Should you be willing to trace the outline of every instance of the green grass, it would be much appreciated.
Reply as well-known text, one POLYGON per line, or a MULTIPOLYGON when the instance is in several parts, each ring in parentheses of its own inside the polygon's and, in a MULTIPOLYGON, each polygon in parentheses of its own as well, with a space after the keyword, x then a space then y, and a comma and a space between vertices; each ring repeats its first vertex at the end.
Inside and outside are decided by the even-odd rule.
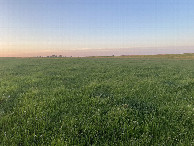
POLYGON ((16 58, 0 58, 0 145, 102 145, 194 145, 194 59, 187 59, 155 58, 138 57, 136 58, 118 58, 113 58, 16 58))

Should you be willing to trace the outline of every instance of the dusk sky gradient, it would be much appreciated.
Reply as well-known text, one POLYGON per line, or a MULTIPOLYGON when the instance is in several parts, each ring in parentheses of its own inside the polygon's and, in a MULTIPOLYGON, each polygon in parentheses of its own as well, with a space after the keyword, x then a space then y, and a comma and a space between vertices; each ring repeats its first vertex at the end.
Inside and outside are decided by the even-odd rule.
POLYGON ((39 55, 44 56, 55 54, 61 54, 65 56, 82 56, 105 55, 150 54, 181 53, 194 53, 194 0, 0 0, 0 56, 35 56, 39 55))

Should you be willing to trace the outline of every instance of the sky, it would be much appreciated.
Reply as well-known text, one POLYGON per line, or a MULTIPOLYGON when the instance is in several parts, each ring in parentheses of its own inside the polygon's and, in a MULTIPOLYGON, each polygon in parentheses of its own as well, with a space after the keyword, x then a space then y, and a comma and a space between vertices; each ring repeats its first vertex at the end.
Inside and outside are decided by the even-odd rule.
POLYGON ((194 53, 194 0, 0 0, 0 57, 22 57, 45 56, 54 54, 68 56, 79 56, 126 55, 159 54, 194 53))

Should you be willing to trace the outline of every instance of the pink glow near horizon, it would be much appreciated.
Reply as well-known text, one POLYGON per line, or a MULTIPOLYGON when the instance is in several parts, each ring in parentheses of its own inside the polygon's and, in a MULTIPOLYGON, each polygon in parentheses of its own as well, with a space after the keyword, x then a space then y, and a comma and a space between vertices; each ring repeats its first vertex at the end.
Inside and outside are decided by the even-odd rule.
POLYGON ((35 51, 31 50, 27 51, 23 50, 19 50, 14 52, 12 51, 0 50, 0 57, 26 57, 45 56, 58 55, 78 57, 95 56, 109 56, 116 55, 114 56, 127 55, 147 55, 166 54, 177 54, 190 53, 194 53, 194 47, 162 47, 160 48, 138 48, 112 49, 90 49, 66 50, 61 50, 57 51, 51 50, 40 50, 42 51, 34 50, 35 51))

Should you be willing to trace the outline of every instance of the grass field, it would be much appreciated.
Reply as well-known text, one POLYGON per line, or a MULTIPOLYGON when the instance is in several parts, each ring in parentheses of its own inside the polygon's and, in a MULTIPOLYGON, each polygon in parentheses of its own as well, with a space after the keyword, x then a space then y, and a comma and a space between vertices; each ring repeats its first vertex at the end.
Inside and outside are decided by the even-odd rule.
POLYGON ((193 55, 185 54, 187 55, 173 55, 169 56, 161 55, 155 56, 131 57, 93 58, 0 58, 0 145, 102 145, 194 145, 194 59, 193 55))

